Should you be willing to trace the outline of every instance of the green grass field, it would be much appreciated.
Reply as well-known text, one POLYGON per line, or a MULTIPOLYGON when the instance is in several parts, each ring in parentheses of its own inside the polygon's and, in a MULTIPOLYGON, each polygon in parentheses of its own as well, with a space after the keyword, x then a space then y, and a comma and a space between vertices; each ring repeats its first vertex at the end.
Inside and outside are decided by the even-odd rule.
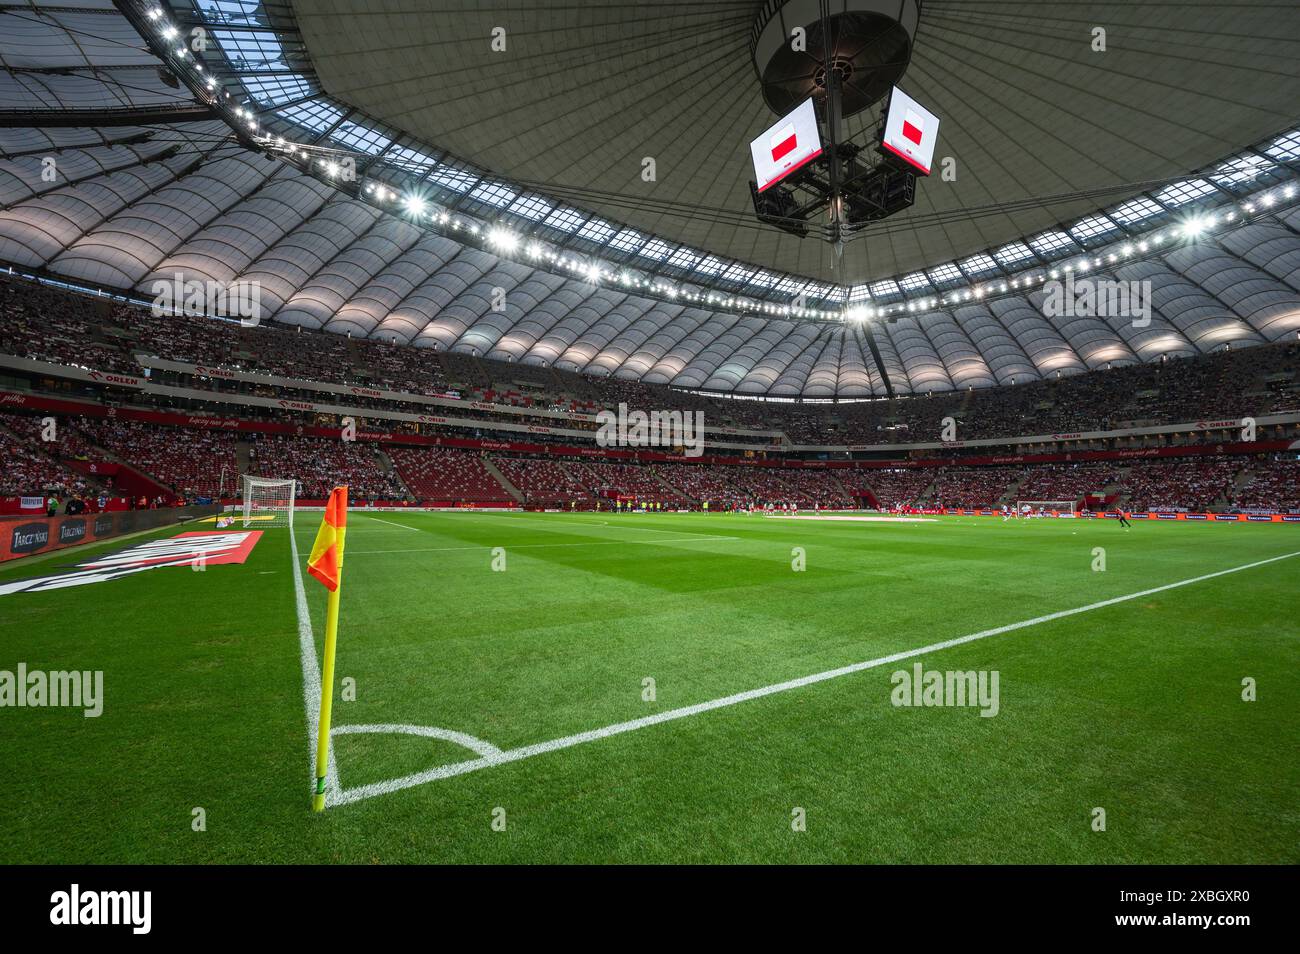
MULTIPOLYGON (((335 696, 335 756, 342 795, 325 814, 310 813, 310 741, 290 530, 267 528, 245 565, 157 569, 91 586, 0 596, 0 668, 104 670, 104 714, 91 720, 73 709, 0 709, 0 860, 7 862, 828 862, 1294 863, 1300 860, 1300 691, 1296 607, 1299 555, 713 708, 673 710, 1299 552, 1300 527, 1138 523, 1128 533, 1110 522, 953 518, 905 523, 793 520, 730 515, 354 514, 350 515, 336 685, 355 680, 355 701, 335 696), (995 718, 968 707, 894 707, 891 674, 920 662, 926 670, 997 670, 1001 697, 995 718), (349 726, 415 726, 465 733, 488 757, 446 737, 347 730, 349 726), (675 717, 606 734, 595 731, 664 713, 675 717), (1256 680, 1258 701, 1242 701, 1244 678, 1256 680), (205 810, 206 831, 192 831, 193 809, 205 810), (807 830, 792 830, 793 809, 804 809, 807 830), (1092 830, 1096 807, 1106 810, 1106 831, 1092 830), (792 569, 794 547, 804 550, 806 570, 792 569), (496 547, 504 548, 505 571, 492 569, 496 547)), ((0 582, 37 575, 147 537, 4 567, 0 582)), ((303 574, 315 645, 308 667, 322 651, 325 589, 303 574)), ((305 561, 320 518, 298 515, 297 554, 305 561)))

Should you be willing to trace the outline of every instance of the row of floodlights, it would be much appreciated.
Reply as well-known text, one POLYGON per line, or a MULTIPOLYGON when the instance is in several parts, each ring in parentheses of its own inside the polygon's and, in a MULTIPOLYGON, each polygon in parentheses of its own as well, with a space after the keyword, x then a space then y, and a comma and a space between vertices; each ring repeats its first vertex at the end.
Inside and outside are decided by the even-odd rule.
MULTIPOLYGON (((432 222, 450 231, 481 239, 496 252, 512 258, 522 252, 529 260, 565 269, 594 284, 606 283, 650 291, 668 299, 785 317, 835 319, 857 321, 906 313, 924 312, 941 304, 957 304, 1060 280, 1062 274, 1085 273, 1178 240, 1192 240, 1215 228, 1296 197, 1296 184, 1270 190, 1230 211, 1190 216, 1178 225, 1124 245, 1108 254, 1086 258, 1041 272, 1028 272, 1011 279, 986 283, 932 297, 884 306, 849 306, 840 312, 757 301, 714 291, 702 292, 680 287, 662 278, 649 279, 595 260, 560 252, 537 240, 526 240, 504 225, 486 226, 433 206, 416 193, 401 194, 378 181, 366 183, 362 192, 379 205, 395 206, 414 222, 432 222)), ((277 136, 267 137, 264 143, 294 158, 306 158, 313 151, 277 136)), ((175 41, 180 30, 167 20, 159 7, 146 12, 165 41, 175 41)), ((318 172, 328 179, 336 179, 344 169, 336 158, 324 155, 315 159, 318 172)), ((253 110, 235 105, 232 115, 255 134, 259 127, 253 110)), ((202 64, 195 61, 191 64, 210 90, 216 90, 216 81, 205 73, 202 64)), ((182 61, 190 55, 182 44, 173 50, 182 61)))

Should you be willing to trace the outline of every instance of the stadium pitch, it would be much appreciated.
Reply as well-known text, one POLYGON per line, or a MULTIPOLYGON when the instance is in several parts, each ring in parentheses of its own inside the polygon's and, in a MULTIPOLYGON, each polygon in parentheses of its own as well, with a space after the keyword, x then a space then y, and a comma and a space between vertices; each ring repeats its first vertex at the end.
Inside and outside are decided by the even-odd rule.
MULTIPOLYGON (((353 512, 349 520, 336 679, 329 810, 308 810, 324 591, 302 574, 318 516, 299 512, 295 529, 264 528, 253 544, 233 542, 245 562, 173 565, 79 585, 0 596, 0 670, 103 672, 99 717, 65 706, 0 712, 0 746, 24 756, 7 774, 0 814, 0 858, 6 862, 839 862, 1294 863, 1300 856, 1295 805, 1298 651, 1293 618, 1300 540, 1286 525, 1140 524, 1127 532, 1109 521, 951 518, 911 523, 765 519, 761 516, 353 512)), ((179 534, 177 528, 4 568, 0 582, 73 573, 71 565, 179 534)))

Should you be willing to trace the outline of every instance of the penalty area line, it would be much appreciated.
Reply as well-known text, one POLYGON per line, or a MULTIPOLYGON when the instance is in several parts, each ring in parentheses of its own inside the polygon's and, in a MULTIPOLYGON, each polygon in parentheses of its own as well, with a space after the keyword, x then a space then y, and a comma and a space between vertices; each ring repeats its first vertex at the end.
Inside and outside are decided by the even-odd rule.
POLYGON ((758 699, 1014 631, 1073 616, 1300 556, 1300 550, 1286 554, 1119 596, 876 658, 624 722, 472 759, 440 766, 414 774, 344 790, 328 802, 331 808, 452 777, 521 760, 758 699))

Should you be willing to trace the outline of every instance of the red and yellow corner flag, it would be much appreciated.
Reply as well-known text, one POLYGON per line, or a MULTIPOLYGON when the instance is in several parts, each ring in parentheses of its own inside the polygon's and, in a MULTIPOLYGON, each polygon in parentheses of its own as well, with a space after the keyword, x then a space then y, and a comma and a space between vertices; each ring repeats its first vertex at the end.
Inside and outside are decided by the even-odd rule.
POLYGON ((307 571, 328 588, 325 639, 316 758, 316 782, 313 797, 313 810, 322 811, 325 805, 336 645, 348 498, 347 485, 333 489, 327 504, 323 520, 308 561, 307 571))
POLYGON ((307 564, 308 572, 333 592, 339 587, 343 557, 347 510, 347 486, 334 488, 328 500, 323 521, 320 527, 307 564))

